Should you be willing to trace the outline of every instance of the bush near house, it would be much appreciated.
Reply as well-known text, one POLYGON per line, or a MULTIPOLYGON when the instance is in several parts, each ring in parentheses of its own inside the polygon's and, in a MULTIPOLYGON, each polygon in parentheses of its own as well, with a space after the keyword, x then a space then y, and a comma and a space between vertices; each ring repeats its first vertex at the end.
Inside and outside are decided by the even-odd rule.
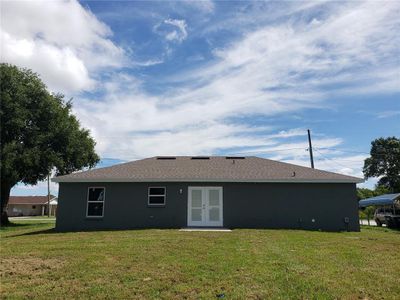
POLYGON ((74 299, 96 298, 119 299, 215 299, 219 298, 232 299, 396 299, 400 299, 400 232, 382 228, 365 228, 359 233, 334 233, 291 230, 234 230, 230 232, 181 232, 177 230, 144 230, 54 233, 51 229, 55 224, 44 221, 26 221, 1 230, 1 299, 29 298, 74 299))

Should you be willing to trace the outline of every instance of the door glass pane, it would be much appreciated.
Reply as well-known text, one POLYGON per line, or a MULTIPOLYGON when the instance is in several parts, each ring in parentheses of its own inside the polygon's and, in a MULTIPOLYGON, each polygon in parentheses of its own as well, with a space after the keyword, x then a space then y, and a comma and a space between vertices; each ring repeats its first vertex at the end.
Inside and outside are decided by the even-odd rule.
POLYGON ((209 206, 219 206, 219 190, 209 190, 209 206))
POLYGON ((200 190, 192 190, 192 207, 195 208, 195 207, 198 208, 202 206, 202 191, 200 190))
POLYGON ((212 221, 217 221, 221 220, 219 218, 219 207, 212 207, 214 208, 210 208, 209 213, 209 220, 212 221))
POLYGON ((202 209, 201 209, 195 208, 197 209, 192 209, 192 221, 202 221, 202 209))

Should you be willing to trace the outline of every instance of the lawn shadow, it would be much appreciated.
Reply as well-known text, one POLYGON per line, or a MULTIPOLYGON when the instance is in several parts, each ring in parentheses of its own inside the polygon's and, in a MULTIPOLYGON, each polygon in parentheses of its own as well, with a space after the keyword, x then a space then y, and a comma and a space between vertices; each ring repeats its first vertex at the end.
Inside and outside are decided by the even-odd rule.
POLYGON ((55 228, 52 228, 48 229, 38 230, 26 232, 22 233, 12 234, 5 236, 2 238, 7 238, 23 236, 29 236, 43 234, 50 234, 57 233, 57 231, 55 231, 55 228))
POLYGON ((14 223, 10 222, 10 223, 6 225, 3 225, 0 227, 0 231, 4 231, 8 229, 8 228, 21 227, 27 226, 31 226, 31 224, 23 223, 14 223))

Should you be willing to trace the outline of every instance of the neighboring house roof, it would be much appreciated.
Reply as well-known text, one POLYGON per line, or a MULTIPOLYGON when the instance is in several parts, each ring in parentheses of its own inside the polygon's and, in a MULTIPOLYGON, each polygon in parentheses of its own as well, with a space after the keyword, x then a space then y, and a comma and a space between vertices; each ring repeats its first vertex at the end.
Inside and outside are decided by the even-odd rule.
POLYGON ((108 167, 79 172, 54 178, 52 180, 56 182, 184 182, 295 182, 332 182, 355 183, 364 182, 359 178, 339 174, 256 157, 228 157, 222 156, 200 157, 176 156, 178 157, 154 157, 108 167))
MULTIPOLYGON (((47 204, 48 200, 47 196, 10 196, 9 199, 8 204, 30 204, 34 205, 47 204)), ((54 197, 56 196, 51 195, 51 202, 58 198, 54 197)))
POLYGON ((395 204, 397 198, 398 199, 400 203, 400 193, 396 193, 398 194, 386 194, 378 196, 360 200, 359 203, 359 207, 365 207, 375 205, 391 205, 395 204))

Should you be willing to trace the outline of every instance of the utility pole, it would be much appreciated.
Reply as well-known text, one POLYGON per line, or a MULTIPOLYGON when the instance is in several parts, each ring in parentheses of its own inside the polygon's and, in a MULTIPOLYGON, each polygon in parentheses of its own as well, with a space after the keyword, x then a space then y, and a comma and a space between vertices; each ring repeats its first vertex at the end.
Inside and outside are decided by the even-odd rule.
POLYGON ((48 217, 50 217, 50 174, 48 174, 47 179, 48 195, 47 194, 48 198, 48 217))
POLYGON ((314 169, 314 165, 313 152, 312 148, 311 135, 309 128, 307 131, 308 133, 309 150, 310 157, 311 167, 312 168, 314 169))

